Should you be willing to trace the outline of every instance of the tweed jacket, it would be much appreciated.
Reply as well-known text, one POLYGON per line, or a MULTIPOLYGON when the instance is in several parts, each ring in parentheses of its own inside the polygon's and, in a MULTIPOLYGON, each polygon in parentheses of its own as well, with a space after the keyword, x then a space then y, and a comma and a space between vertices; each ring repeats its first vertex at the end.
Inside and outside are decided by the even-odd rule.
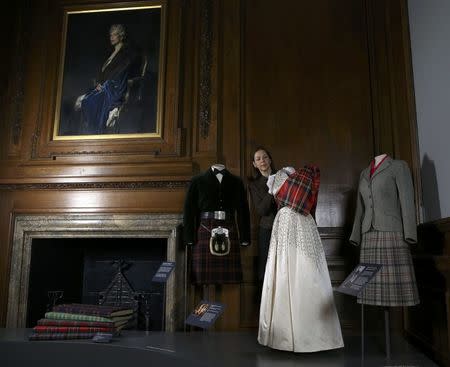
POLYGON ((350 238, 350 242, 356 245, 360 244, 362 235, 372 229, 380 231, 391 231, 402 232, 404 240, 409 243, 417 243, 417 228, 416 224, 413 185, 410 171, 406 162, 401 160, 395 160, 388 156, 377 169, 370 178, 370 166, 363 170, 360 176, 356 209, 353 229, 350 238))
POLYGON ((185 198, 183 223, 184 225, 184 240, 189 244, 195 243, 197 230, 200 224, 200 212, 225 211, 229 216, 236 217, 239 233, 239 239, 242 244, 246 243, 250 243, 250 220, 247 196, 242 180, 225 169, 221 171, 223 175, 221 184, 210 168, 202 174, 193 177, 185 198))

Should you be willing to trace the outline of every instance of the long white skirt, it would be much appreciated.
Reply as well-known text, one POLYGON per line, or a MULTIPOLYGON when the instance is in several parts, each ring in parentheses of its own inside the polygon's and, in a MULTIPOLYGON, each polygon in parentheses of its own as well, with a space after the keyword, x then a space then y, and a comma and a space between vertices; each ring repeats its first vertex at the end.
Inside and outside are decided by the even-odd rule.
POLYGON ((344 347, 339 320, 335 306, 331 284, 324 252, 315 221, 310 215, 304 216, 288 208, 284 207, 278 211, 273 227, 263 287, 260 311, 258 343, 277 349, 298 352, 312 352, 344 347))

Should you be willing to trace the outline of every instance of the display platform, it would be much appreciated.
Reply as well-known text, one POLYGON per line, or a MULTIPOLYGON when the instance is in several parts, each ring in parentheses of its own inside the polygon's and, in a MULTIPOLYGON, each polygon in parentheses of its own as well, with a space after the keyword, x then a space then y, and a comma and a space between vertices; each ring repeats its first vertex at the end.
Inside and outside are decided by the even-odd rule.
POLYGON ((359 336, 344 335, 345 348, 337 350, 301 354, 274 350, 257 344, 256 331, 246 332, 213 332, 203 331, 182 333, 123 331, 121 336, 115 337, 111 343, 101 344, 86 340, 50 341, 28 341, 27 336, 32 329, 0 329, 0 366, 5 367, 28 366, 62 366, 66 367, 95 366, 121 367, 130 366, 156 366, 169 367, 176 366, 189 367, 193 366, 200 367, 206 366, 219 367, 223 366, 236 367, 287 367, 300 366, 304 367, 333 366, 405 366, 436 367, 437 365, 399 336, 392 336, 391 360, 387 362, 384 356, 384 336, 367 336, 363 365, 361 358, 361 341, 359 336))

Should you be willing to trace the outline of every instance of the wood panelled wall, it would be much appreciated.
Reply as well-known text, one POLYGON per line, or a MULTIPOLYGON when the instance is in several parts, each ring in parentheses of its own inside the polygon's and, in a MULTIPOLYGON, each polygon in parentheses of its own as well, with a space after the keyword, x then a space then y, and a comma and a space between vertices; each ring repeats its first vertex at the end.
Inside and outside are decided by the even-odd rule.
MULTIPOLYGON (((256 145, 265 145, 272 153, 277 167, 315 162, 322 168, 322 181, 317 220, 327 254, 332 281, 336 284, 342 281, 357 259, 358 251, 347 244, 348 231, 352 223, 358 176, 375 154, 386 152, 409 163, 415 175, 416 192, 419 194, 418 165, 406 2, 402 0, 321 0, 315 1, 287 0, 277 3, 265 0, 167 0, 168 18, 167 72, 164 117, 165 134, 160 140, 128 139, 67 142, 53 142, 51 138, 61 32, 61 9, 69 5, 90 5, 92 1, 51 0, 36 2, 22 0, 18 5, 15 45, 11 43, 9 72, 0 79, 8 82, 8 93, 2 100, 1 125, 6 133, 0 136, 0 326, 5 324, 10 264, 12 225, 15 213, 106 212, 181 212, 187 183, 192 176, 215 162, 223 162, 234 173, 244 178, 251 174, 251 154, 256 145)), ((257 327, 258 293, 254 266, 258 248, 254 245, 242 250, 244 282, 240 285, 208 289, 209 297, 229 304, 227 312, 217 326, 219 330, 257 327)), ((353 300, 337 296, 338 307, 344 327, 353 327, 357 324, 353 300)), ((191 289, 191 300, 195 303, 196 291, 191 289)), ((112 2, 95 1, 106 5, 112 2)))
POLYGON ((439 364, 448 367, 450 366, 450 218, 445 218, 419 226, 418 236, 419 240, 418 245, 413 247, 413 259, 416 271, 417 280, 421 302, 417 307, 408 308, 405 314, 405 330, 410 339, 423 349, 439 364))

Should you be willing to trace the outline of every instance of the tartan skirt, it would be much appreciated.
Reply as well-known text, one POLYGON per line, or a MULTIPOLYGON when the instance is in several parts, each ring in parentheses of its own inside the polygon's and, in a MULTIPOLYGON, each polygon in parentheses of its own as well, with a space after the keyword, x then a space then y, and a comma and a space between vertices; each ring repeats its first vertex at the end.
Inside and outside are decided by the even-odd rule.
POLYGON ((412 306, 419 303, 419 298, 411 255, 408 245, 403 239, 403 234, 400 232, 385 232, 373 230, 363 234, 362 239, 360 257, 360 262, 381 264, 382 268, 367 285, 358 297, 358 303, 382 306, 412 306))
POLYGON ((197 243, 192 247, 191 278, 191 282, 195 284, 211 284, 240 283, 242 280, 242 274, 240 250, 235 222, 230 220, 202 219, 197 232, 197 243), (226 256, 220 256, 212 255, 210 251, 209 244, 212 229, 219 226, 229 229, 230 251, 226 256))

